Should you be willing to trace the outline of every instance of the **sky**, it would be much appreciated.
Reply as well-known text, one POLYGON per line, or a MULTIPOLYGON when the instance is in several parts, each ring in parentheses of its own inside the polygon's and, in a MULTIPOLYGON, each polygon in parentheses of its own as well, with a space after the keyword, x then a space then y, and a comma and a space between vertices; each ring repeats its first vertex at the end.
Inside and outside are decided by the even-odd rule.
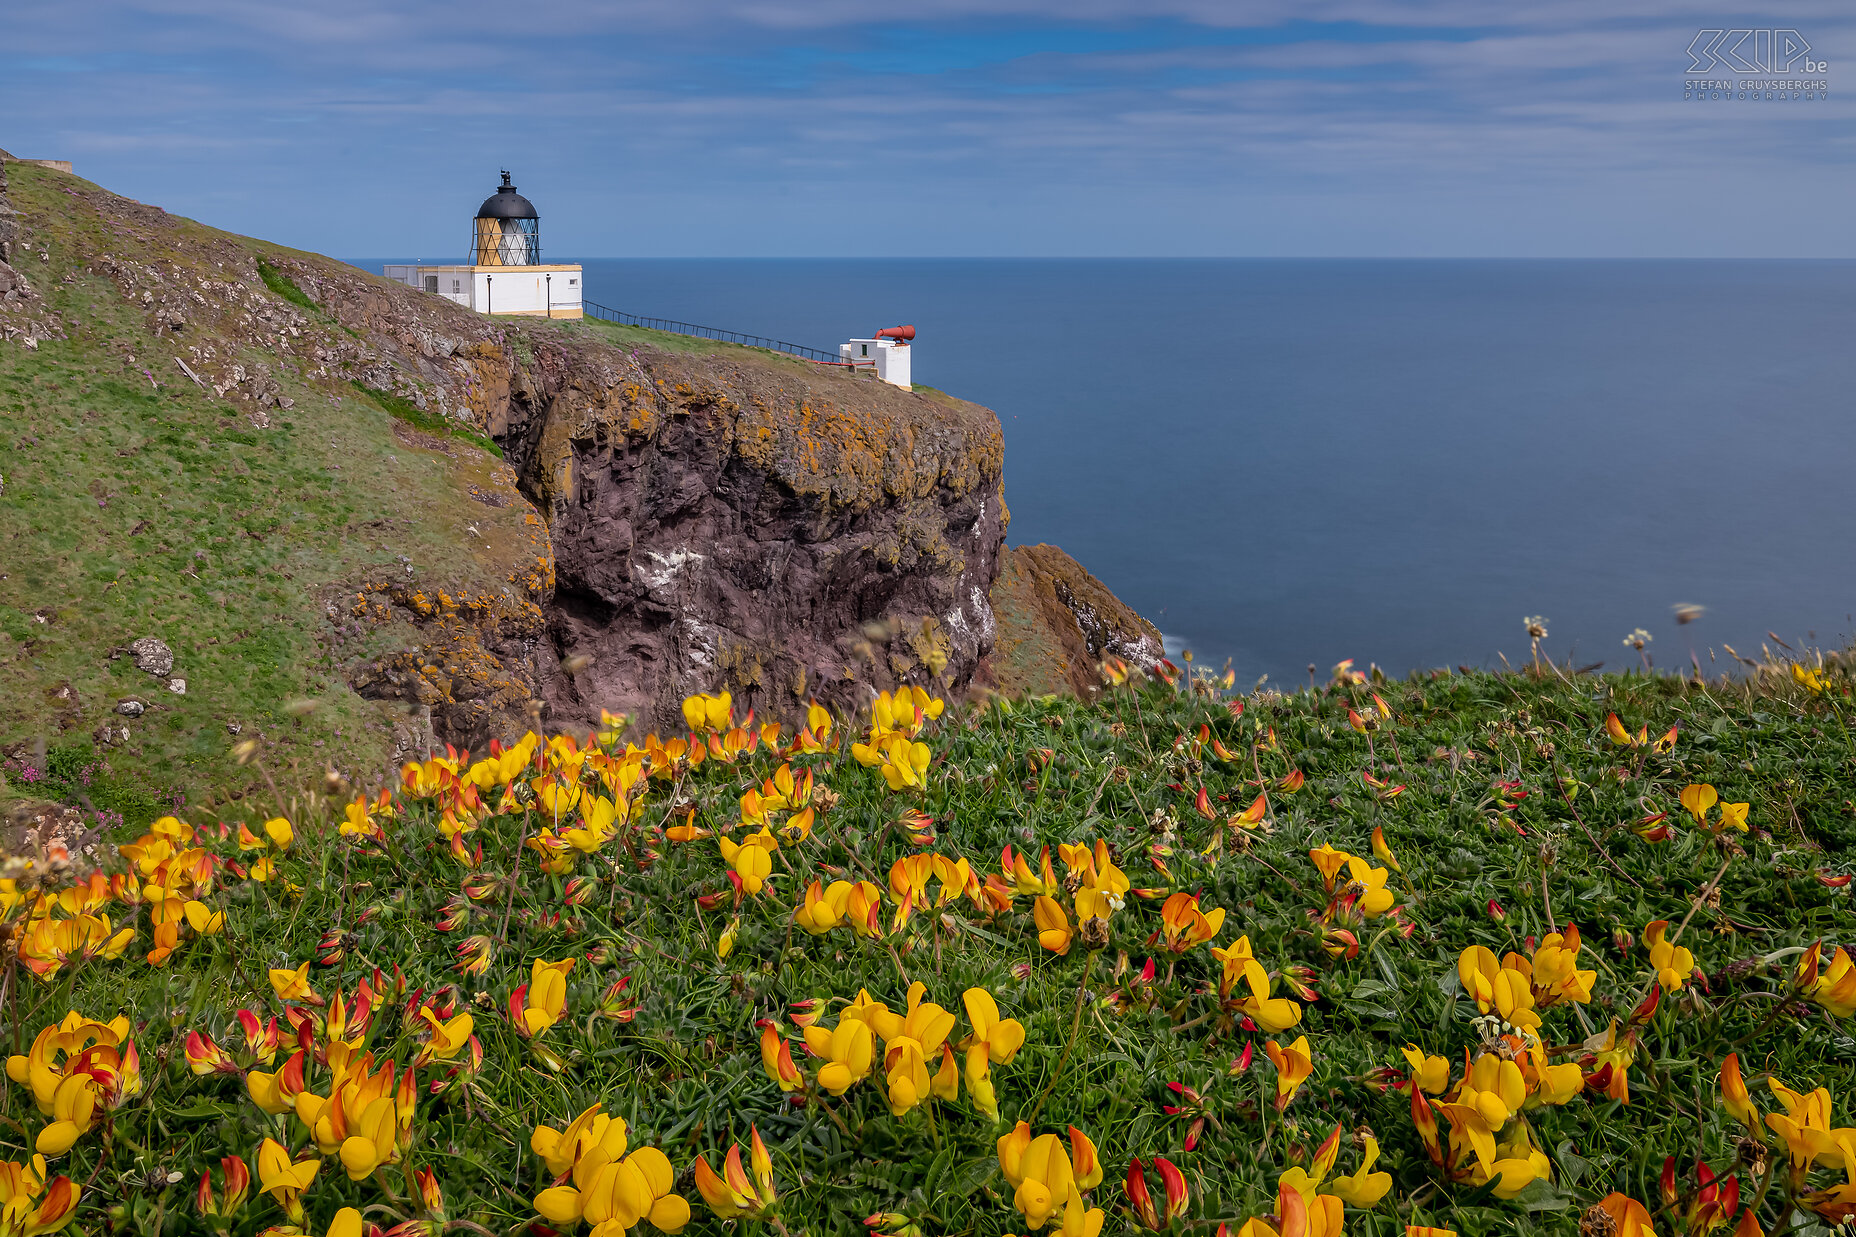
POLYGON ((920 0, 912 5, 843 0, 262 0, 8 0, 0 70, 0 146, 21 157, 66 158, 102 186, 224 228, 338 256, 454 257, 501 167, 538 206, 549 257, 802 256, 1855 257, 1856 9, 1845 0, 1788 0, 1764 10, 1654 0, 920 0), (1830 82, 1825 98, 1684 98, 1685 83, 1754 77, 1717 55, 1714 71, 1691 75, 1699 31, 1790 29, 1808 48, 1779 79, 1830 82))

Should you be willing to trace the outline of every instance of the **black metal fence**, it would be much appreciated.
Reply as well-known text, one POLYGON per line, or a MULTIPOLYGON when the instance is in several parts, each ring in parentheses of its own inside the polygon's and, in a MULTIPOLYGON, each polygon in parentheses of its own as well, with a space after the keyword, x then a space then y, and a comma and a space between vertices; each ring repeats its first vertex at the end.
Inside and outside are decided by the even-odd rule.
POLYGON ((783 352, 816 362, 838 365, 847 365, 838 354, 774 339, 672 320, 634 315, 582 300, 583 312, 596 318, 617 323, 783 352))

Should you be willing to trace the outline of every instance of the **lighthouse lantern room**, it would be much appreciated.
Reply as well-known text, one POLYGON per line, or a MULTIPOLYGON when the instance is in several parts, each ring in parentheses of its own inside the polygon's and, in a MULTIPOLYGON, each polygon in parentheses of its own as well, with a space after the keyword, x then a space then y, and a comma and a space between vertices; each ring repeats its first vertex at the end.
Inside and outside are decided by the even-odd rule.
POLYGON ((581 265, 541 263, 538 211, 512 184, 510 172, 504 170, 500 187, 482 204, 473 223, 469 263, 461 265, 388 265, 384 276, 487 314, 579 319, 583 314, 581 265))

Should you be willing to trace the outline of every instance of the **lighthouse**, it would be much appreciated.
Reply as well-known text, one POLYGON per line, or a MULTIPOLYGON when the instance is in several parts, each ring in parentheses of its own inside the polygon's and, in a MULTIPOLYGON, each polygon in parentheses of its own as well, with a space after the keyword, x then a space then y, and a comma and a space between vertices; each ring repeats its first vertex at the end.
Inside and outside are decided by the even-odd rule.
POLYGON ((383 270, 386 277, 489 315, 579 319, 583 314, 581 265, 541 263, 540 217, 534 205, 515 188, 509 171, 503 170, 499 187, 482 203, 473 221, 467 265, 389 265, 383 270))

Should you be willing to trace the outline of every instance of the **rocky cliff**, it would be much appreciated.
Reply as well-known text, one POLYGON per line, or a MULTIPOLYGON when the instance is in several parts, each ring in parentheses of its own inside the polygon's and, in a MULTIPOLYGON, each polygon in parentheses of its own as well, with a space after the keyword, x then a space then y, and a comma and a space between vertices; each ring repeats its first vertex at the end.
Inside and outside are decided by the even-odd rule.
POLYGON ((984 683, 1007 695, 1074 694, 1087 699, 1104 684, 1099 668, 1104 660, 1116 657, 1144 671, 1165 655, 1160 632, 1060 548, 1041 544, 1008 549, 1001 557, 1001 568, 989 594, 998 619, 998 635, 981 674, 984 683))
POLYGON ((1006 528, 1000 429, 991 411, 927 390, 906 391, 776 354, 597 323, 492 319, 333 261, 213 230, 49 169, 10 163, 9 266, 0 268, 0 392, 31 427, 0 488, 0 535, 10 535, 20 566, 0 577, 0 667, 31 667, 45 689, 0 707, 0 739, 82 728, 125 760, 203 759, 231 733, 260 731, 298 745, 302 760, 372 763, 438 739, 473 745, 533 721, 580 726, 610 707, 668 726, 684 693, 725 686, 764 713, 786 714, 809 696, 853 704, 877 689, 914 681, 960 696, 986 668, 997 626, 990 600, 1006 528), (122 650, 149 635, 173 647, 172 678, 139 678, 122 650))

